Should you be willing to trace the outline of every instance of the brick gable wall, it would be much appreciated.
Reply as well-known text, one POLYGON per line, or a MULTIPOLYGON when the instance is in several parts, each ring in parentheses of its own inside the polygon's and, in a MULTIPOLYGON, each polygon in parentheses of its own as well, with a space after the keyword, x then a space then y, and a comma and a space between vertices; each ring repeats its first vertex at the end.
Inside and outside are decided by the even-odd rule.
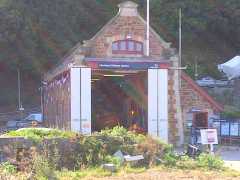
MULTIPOLYGON (((131 35, 133 41, 134 40, 138 41, 143 42, 144 46, 144 51, 146 51, 145 41, 146 27, 143 21, 137 16, 130 17, 124 16, 118 16, 115 20, 104 28, 100 35, 95 38, 91 43, 91 50, 92 48, 91 55, 93 57, 112 57, 117 56, 112 54, 112 50, 111 48, 112 42, 119 40, 125 40, 127 35, 131 35)), ((163 52, 165 48, 163 46, 159 40, 159 39, 151 30, 150 37, 150 56, 153 58, 158 58, 162 56, 163 56, 163 52)), ((121 57, 131 57, 131 55, 121 55, 121 57)), ((137 56, 135 55, 134 55, 135 58, 137 56)))
MULTIPOLYGON (((131 55, 127 54, 115 55, 112 54, 112 42, 126 39, 127 35, 130 34, 132 38, 130 39, 138 41, 143 42, 144 46, 144 52, 146 52, 146 45, 145 40, 146 30, 146 26, 139 16, 126 17, 128 16, 118 16, 109 24, 105 27, 103 29, 96 37, 89 41, 91 50, 91 57, 103 58, 106 57, 140 57, 143 55, 131 55)), ((177 144, 179 140, 179 130, 178 123, 179 119, 176 113, 177 109, 176 104, 176 100, 175 79, 175 72, 170 69, 168 76, 169 82, 168 91, 169 95, 168 102, 168 107, 169 111, 168 115, 169 119, 169 142, 173 144, 177 144)), ((164 57, 165 60, 169 60, 169 62, 172 66, 172 62, 169 57, 165 57, 165 52, 168 50, 162 43, 158 36, 151 29, 150 34, 150 58, 159 60, 160 58, 164 57)))
POLYGON ((193 107, 198 107, 200 109, 212 109, 212 107, 210 103, 208 102, 202 97, 191 87, 189 83, 188 83, 184 80, 182 80, 181 97, 182 107, 185 109, 189 109, 193 107))

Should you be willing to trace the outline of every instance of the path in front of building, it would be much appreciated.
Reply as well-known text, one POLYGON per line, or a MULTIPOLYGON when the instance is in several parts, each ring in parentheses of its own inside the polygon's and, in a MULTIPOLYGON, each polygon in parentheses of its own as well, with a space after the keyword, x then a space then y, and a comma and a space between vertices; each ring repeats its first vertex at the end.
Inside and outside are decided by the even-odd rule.
POLYGON ((229 146, 231 147, 222 147, 220 151, 217 154, 221 156, 221 157, 224 161, 226 166, 227 166, 235 170, 240 171, 240 147, 235 147, 229 146))

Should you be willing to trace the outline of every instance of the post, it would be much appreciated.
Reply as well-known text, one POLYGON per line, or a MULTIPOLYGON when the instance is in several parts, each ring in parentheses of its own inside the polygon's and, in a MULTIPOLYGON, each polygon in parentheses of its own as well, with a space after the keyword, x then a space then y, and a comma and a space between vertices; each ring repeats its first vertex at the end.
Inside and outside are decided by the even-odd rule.
POLYGON ((42 83, 41 84, 40 90, 41 98, 41 103, 40 101, 41 105, 41 109, 42 117, 44 113, 43 106, 43 89, 44 87, 42 83))
POLYGON ((212 144, 210 144, 210 154, 213 155, 214 155, 214 145, 212 144))
POLYGON ((198 78, 198 64, 196 59, 195 64, 194 71, 195 69, 194 75, 196 81, 198 78))
POLYGON ((20 71, 19 67, 17 71, 18 73, 18 109, 20 112, 20 118, 23 119, 23 114, 24 108, 22 107, 21 96, 21 79, 20 75, 20 71))
POLYGON ((147 0, 147 34, 146 41, 147 39, 146 46, 146 51, 147 49, 146 55, 149 56, 150 54, 150 49, 149 51, 150 45, 150 39, 149 41, 150 37, 150 17, 149 13, 150 15, 149 8, 149 0, 147 0))
POLYGON ((17 71, 18 75, 18 109, 20 110, 22 106, 21 103, 21 88, 20 75, 20 71, 19 67, 17 71))
MULTIPOLYGON (((182 16, 181 7, 179 10, 179 67, 183 66, 182 65, 182 16)), ((181 71, 179 71, 179 85, 181 89, 181 71)))

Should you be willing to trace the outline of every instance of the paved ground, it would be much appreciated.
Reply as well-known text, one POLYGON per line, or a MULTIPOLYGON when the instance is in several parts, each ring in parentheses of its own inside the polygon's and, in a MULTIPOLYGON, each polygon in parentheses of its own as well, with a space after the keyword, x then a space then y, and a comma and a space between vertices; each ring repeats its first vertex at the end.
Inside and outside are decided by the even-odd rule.
POLYGON ((240 147, 223 147, 219 152, 219 154, 222 158, 227 166, 239 171, 240 171, 240 147))

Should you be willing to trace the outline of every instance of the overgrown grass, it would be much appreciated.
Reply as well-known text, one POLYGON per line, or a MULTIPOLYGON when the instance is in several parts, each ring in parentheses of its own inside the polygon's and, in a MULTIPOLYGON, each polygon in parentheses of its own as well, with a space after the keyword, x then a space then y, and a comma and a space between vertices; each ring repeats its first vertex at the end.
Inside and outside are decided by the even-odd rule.
POLYGON ((8 174, 13 174, 17 172, 16 167, 10 163, 9 162, 5 162, 1 164, 0 165, 0 169, 3 173, 8 174))

